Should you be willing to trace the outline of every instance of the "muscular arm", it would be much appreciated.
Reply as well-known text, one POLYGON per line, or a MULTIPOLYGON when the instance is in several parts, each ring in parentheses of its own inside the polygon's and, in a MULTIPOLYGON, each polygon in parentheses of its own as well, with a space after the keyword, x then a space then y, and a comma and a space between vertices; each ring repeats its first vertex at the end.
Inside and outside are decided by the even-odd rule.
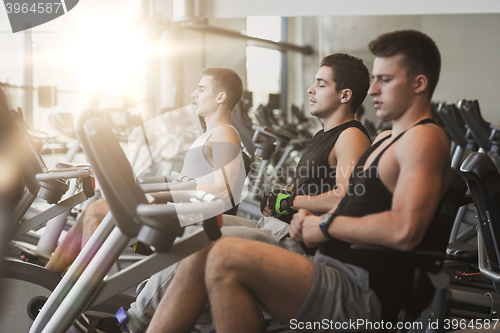
MULTIPOLYGON (((341 216, 336 217, 328 230, 333 237, 346 242, 378 245, 404 251, 409 251, 415 248, 421 241, 447 186, 449 171, 449 144, 443 133, 434 126, 418 126, 408 132, 392 147, 382 157, 379 164, 379 175, 389 190, 393 192, 392 210, 357 218, 341 216)), ((313 246, 327 240, 319 229, 318 224, 319 217, 304 214, 301 231, 306 245, 313 246)))
POLYGON ((302 209, 306 209, 313 212, 324 213, 335 209, 340 201, 346 193, 348 181, 353 169, 361 156, 370 146, 370 140, 358 128, 348 128, 341 133, 337 141, 330 151, 328 160, 331 167, 336 167, 336 181, 337 189, 314 196, 308 196, 302 195, 295 198, 292 208, 296 210, 302 209))

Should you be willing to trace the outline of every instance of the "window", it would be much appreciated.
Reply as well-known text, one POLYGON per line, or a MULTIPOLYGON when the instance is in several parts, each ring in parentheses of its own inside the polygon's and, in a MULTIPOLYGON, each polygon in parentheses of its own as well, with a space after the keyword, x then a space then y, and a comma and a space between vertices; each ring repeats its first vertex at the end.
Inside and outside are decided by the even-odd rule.
MULTIPOLYGON (((261 104, 266 105, 269 100, 269 94, 272 93, 276 94, 280 92, 280 79, 281 55, 279 51, 255 46, 248 46, 246 51, 247 89, 253 93, 253 105, 257 106, 261 104)), ((266 17, 247 17, 247 34, 251 36, 277 41, 281 40, 281 18, 277 16, 270 16, 266 17)))

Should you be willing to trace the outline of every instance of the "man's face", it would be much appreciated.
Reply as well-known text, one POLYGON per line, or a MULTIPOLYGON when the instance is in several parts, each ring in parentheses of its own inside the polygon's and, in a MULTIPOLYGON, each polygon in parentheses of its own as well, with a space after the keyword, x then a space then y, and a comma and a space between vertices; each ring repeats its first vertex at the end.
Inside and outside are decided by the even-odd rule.
POLYGON ((340 106, 340 99, 341 92, 336 92, 336 86, 333 80, 333 72, 330 66, 322 66, 317 73, 315 77, 315 83, 307 90, 310 95, 310 107, 311 105, 310 113, 315 116, 324 117, 330 114, 340 106))
POLYGON ((413 93, 412 80, 408 79, 406 69, 401 65, 402 55, 398 54, 390 57, 375 57, 372 75, 373 81, 369 89, 368 94, 373 97, 373 101, 374 107, 377 111, 377 117, 383 120, 392 120, 401 116, 411 105, 414 95, 413 93))
POLYGON ((212 78, 211 76, 203 76, 200 81, 197 89, 190 95, 194 100, 194 104, 196 108, 197 114, 201 116, 206 117, 210 115, 216 111, 218 107, 217 99, 218 95, 213 89, 212 78))

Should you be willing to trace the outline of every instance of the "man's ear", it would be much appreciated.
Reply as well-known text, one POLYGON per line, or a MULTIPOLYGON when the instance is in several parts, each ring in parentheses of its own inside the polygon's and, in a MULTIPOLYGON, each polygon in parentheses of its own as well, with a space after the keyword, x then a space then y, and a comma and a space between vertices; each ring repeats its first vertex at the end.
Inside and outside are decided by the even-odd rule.
POLYGON ((340 102, 343 103, 348 103, 352 98, 352 96, 353 94, 351 89, 345 89, 341 91, 341 98, 340 102))
POLYGON ((428 80, 426 76, 422 74, 415 77, 414 82, 415 86, 414 93, 416 94, 420 94, 425 91, 428 85, 428 80))
POLYGON ((217 99, 217 103, 220 104, 224 103, 227 99, 227 94, 224 92, 222 92, 218 94, 217 99))

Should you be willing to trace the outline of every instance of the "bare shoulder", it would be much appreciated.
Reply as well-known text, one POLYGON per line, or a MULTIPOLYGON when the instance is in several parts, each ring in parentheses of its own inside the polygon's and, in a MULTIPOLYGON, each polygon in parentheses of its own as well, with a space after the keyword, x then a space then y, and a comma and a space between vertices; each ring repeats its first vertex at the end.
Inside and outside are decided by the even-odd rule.
POLYGON ((449 159, 450 143, 444 131, 438 126, 434 124, 414 126, 403 136, 397 146, 396 153, 399 159, 401 158, 406 161, 412 161, 412 163, 418 163, 423 162, 437 166, 439 165, 444 166, 449 165, 449 159))
POLYGON ((428 124, 426 125, 422 125, 416 126, 407 131, 407 133, 403 136, 405 144, 416 145, 426 145, 424 146, 433 145, 437 147, 432 150, 447 149, 448 151, 449 145, 449 141, 446 135, 442 129, 438 126, 434 124, 428 124))
POLYGON ((344 167, 347 165, 351 165, 356 163, 362 155, 371 145, 370 139, 358 128, 354 127, 351 127, 344 130, 339 136, 336 142, 330 151, 328 159, 331 166, 344 167))
POLYGON ((361 132, 363 131, 356 127, 348 127, 340 133, 339 138, 340 139, 342 138, 343 140, 348 139, 360 140, 364 141, 366 139, 368 142, 369 140, 365 133, 361 132))
POLYGON ((349 127, 340 134, 334 147, 337 150, 346 148, 347 149, 354 149, 366 151, 371 145, 370 139, 360 129, 356 127, 349 127))
POLYGON ((382 139, 387 137, 391 135, 392 134, 392 130, 387 130, 385 131, 384 131, 377 135, 377 136, 373 142, 373 144, 374 144, 381 140, 382 139))
POLYGON ((237 133, 232 127, 228 126, 219 126, 214 129, 214 131, 209 140, 212 142, 222 142, 233 143, 237 145, 240 145, 240 141, 239 137, 237 133))

